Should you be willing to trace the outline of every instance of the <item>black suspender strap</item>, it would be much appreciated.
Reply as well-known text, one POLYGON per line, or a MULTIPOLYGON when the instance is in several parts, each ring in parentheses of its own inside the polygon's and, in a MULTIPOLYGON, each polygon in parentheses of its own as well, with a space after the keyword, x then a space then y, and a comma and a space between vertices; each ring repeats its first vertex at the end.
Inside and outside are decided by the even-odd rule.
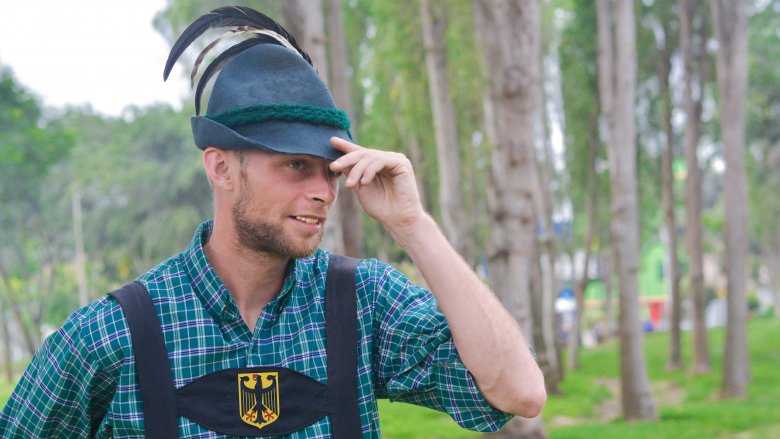
POLYGON ((359 411, 357 401, 357 349, 358 339, 355 270, 360 260, 343 256, 333 255, 330 258, 325 294, 327 370, 329 394, 329 404, 331 408, 331 431, 334 438, 341 439, 362 437, 359 411))
POLYGON ((170 366, 160 323, 151 298, 144 286, 138 282, 132 282, 109 294, 118 300, 128 324, 131 336, 137 376, 141 391, 142 403, 144 415, 145 435, 146 439, 169 439, 178 437, 177 424, 178 425, 175 389, 170 366))

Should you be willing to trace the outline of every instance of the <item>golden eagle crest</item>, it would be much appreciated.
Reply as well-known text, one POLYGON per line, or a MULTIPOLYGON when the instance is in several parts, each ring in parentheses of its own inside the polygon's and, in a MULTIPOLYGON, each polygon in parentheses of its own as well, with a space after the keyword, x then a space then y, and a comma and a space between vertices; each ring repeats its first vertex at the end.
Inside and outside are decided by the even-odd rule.
POLYGON ((238 374, 238 382, 239 414, 243 422, 254 426, 260 429, 272 423, 278 419, 280 414, 280 399, 278 383, 278 372, 252 373, 238 374))

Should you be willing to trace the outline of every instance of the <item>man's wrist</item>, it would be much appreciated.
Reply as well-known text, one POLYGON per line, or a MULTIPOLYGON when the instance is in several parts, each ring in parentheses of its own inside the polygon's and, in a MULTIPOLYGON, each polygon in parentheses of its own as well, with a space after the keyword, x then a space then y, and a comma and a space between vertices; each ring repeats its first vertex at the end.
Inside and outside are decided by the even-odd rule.
POLYGON ((386 226, 386 229, 400 247, 409 252, 414 249, 415 245, 418 245, 432 238, 437 234, 441 233, 438 226, 433 218, 427 213, 423 211, 418 216, 406 220, 392 226, 386 226))

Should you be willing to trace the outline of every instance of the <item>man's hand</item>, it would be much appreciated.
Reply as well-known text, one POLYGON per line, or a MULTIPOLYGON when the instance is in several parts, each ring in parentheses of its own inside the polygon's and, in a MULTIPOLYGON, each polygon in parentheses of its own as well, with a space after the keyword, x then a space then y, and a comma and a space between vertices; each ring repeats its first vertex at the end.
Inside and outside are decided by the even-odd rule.
POLYGON ((379 221, 395 238, 404 233, 427 215, 422 207, 412 165, 403 154, 392 152, 369 149, 333 136, 330 143, 345 155, 330 164, 331 171, 344 173, 346 177, 345 186, 354 190, 361 204, 367 213, 379 221))

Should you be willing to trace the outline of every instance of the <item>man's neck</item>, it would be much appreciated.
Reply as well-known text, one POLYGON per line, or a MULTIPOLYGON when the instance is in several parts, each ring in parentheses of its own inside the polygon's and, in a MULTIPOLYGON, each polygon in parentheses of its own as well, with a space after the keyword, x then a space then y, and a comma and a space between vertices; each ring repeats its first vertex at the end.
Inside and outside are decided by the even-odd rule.
POLYGON ((241 246, 232 230, 222 228, 215 222, 210 238, 204 247, 204 251, 215 272, 224 284, 237 304, 239 312, 248 328, 252 331, 263 307, 277 295, 282 287, 289 259, 256 252, 241 246))

